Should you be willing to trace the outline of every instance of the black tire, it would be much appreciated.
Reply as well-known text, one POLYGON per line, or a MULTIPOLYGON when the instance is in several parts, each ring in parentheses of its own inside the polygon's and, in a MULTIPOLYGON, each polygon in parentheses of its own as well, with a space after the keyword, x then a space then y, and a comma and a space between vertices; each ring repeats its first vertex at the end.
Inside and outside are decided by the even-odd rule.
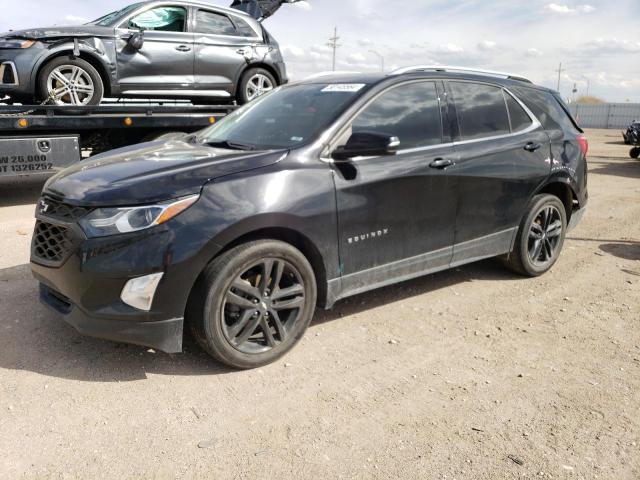
POLYGON ((630 150, 630 157, 636 159, 640 157, 640 147, 635 147, 630 150))
POLYGON ((256 77, 261 75, 267 78, 271 85, 271 89, 275 88, 278 85, 273 75, 267 70, 260 68, 251 68, 244 73, 238 86, 236 97, 239 104, 243 105, 258 97, 252 98, 248 92, 249 83, 256 77))
POLYGON ((562 249, 567 229, 567 215, 564 204, 555 196, 547 194, 540 194, 533 198, 521 223, 519 229, 513 249, 506 258, 506 265, 515 272, 522 275, 532 277, 540 276, 552 268, 558 259, 562 249), (548 222, 547 226, 543 225, 545 220, 544 213, 547 209, 552 211, 553 215, 548 222), (558 226, 562 229, 556 237, 557 230, 550 231, 551 226, 558 226), (540 235, 540 242, 542 246, 538 253, 537 248, 539 244, 534 237, 540 235), (547 244, 552 253, 548 255, 547 244))
POLYGON ((302 253, 290 245, 283 242, 271 240, 259 240, 240 245, 226 252, 212 261, 207 267, 191 295, 187 312, 187 321, 196 340, 213 358, 233 368, 244 369, 256 368, 273 362, 287 353, 300 341, 312 319, 316 307, 317 289, 313 269, 302 253), (267 283, 262 283, 263 273, 271 268, 267 283), (287 309, 286 305, 301 304, 298 308, 287 309), (253 296, 247 290, 256 291, 259 295, 253 296), (272 268, 267 265, 269 261, 276 262, 272 268), (284 294, 295 290, 296 294, 284 294), (280 301, 276 295, 284 295, 280 301), (276 286, 275 278, 281 279, 276 286))
MULTIPOLYGON (((99 105, 103 98, 104 94, 104 85, 99 73, 90 63, 82 59, 75 57, 57 57, 45 64, 38 76, 38 90, 39 100, 41 101, 49 98, 48 78, 53 71, 60 67, 66 66, 79 68, 91 79, 93 86, 93 92, 90 97, 83 95, 83 100, 88 97, 88 100, 81 104, 94 106, 99 105)), ((73 105, 71 102, 67 104, 73 105)))

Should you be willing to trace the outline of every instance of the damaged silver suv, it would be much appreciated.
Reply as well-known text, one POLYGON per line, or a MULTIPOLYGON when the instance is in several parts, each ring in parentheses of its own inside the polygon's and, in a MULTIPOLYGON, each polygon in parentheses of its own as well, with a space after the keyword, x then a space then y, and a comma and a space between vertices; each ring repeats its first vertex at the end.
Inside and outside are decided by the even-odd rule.
POLYGON ((287 81, 285 65, 277 43, 262 26, 261 21, 274 13, 284 3, 293 3, 300 0, 236 0, 229 9, 196 2, 152 0, 131 5, 82 26, 43 28, 10 32, 0 35, 0 98, 8 96, 11 102, 29 103, 46 101, 59 105, 98 105, 104 97, 175 98, 189 99, 197 103, 236 99, 240 103, 245 103, 287 81))

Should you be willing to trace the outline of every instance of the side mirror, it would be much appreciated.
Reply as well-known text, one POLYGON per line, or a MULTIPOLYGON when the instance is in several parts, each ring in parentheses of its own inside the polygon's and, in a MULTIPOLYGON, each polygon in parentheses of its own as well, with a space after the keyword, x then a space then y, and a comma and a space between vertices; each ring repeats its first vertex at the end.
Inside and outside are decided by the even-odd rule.
POLYGON ((345 161, 355 157, 380 156, 387 156, 396 154, 400 145, 400 140, 394 136, 373 132, 362 131, 354 133, 352 135, 344 146, 336 148, 332 154, 332 159, 340 161, 345 161))
POLYGON ((135 50, 141 50, 144 44, 144 31, 139 31, 141 32, 136 32, 132 34, 128 41, 128 46, 135 50))

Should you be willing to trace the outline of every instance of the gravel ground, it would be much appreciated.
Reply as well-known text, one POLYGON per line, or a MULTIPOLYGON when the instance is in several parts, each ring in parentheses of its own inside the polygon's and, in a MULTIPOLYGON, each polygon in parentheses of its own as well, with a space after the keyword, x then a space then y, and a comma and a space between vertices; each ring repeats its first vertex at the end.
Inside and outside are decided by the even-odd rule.
POLYGON ((344 300, 329 312, 320 312, 302 343, 282 361, 256 371, 234 372, 215 364, 188 339, 185 353, 175 356, 83 337, 37 303, 36 283, 29 273, 28 256, 34 206, 41 185, 0 191, 0 478, 297 478, 513 479, 517 478, 592 479, 640 479, 640 162, 629 159, 618 131, 588 131, 591 142, 589 212, 581 225, 569 235, 561 260, 547 276, 524 280, 505 271, 495 261, 487 261, 344 300))

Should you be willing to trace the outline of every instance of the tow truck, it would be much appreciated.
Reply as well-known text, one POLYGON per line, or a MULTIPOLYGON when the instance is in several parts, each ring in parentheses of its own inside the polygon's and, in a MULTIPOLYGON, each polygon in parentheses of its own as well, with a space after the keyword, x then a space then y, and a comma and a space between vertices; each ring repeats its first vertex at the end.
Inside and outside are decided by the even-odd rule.
MULTIPOLYGON (((40 176, 47 177, 85 158, 113 149, 147 141, 166 139, 196 131, 213 124, 237 108, 235 103, 212 105, 200 105, 178 100, 137 100, 109 99, 97 106, 60 106, 44 103, 40 105, 0 105, 0 180, 26 178, 40 176)), ((303 0, 234 0, 231 7, 247 12, 261 22, 272 16, 284 4, 295 3, 303 0)))

